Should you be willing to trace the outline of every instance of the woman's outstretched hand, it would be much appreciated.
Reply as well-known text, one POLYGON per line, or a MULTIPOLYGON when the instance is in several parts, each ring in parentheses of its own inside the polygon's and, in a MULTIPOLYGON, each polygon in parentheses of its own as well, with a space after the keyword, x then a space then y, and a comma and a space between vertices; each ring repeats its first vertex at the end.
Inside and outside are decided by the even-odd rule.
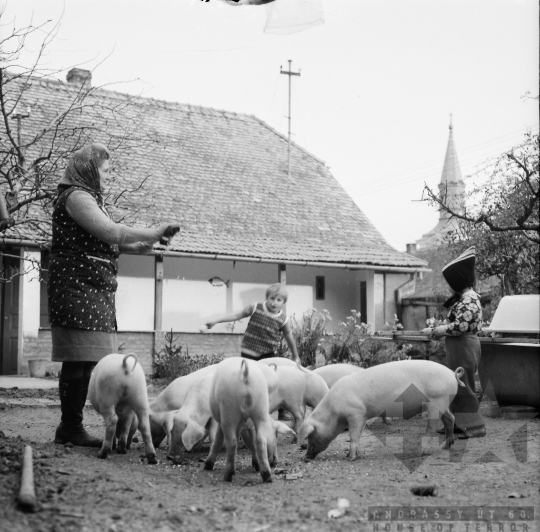
POLYGON ((161 224, 158 229, 158 233, 160 233, 160 237, 159 240, 160 244, 165 246, 169 244, 170 240, 174 235, 180 231, 180 224, 161 224))

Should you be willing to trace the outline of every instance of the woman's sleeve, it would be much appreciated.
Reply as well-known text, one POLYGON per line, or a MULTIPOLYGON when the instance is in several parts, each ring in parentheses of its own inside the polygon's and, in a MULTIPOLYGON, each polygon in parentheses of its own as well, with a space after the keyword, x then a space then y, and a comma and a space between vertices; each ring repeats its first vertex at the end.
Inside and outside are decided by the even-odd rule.
POLYGON ((480 303, 476 299, 469 297, 465 297, 465 298, 457 302, 451 312, 451 320, 446 326, 446 332, 450 335, 455 336, 459 336, 463 334, 478 331, 482 316, 480 303))
POLYGON ((156 242, 159 238, 156 229, 132 228, 125 225, 116 223, 109 218, 100 208, 92 195, 81 190, 77 190, 70 194, 66 202, 66 209, 75 222, 88 232, 97 238, 111 245, 123 245, 143 241, 156 242))

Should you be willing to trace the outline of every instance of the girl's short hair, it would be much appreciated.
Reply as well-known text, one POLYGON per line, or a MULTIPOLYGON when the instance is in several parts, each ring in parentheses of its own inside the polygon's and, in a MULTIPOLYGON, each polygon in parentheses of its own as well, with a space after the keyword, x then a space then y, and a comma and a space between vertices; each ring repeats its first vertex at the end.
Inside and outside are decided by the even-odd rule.
POLYGON ((281 283, 276 283, 269 286, 266 291, 266 299, 273 295, 281 295, 286 303, 288 296, 288 292, 285 285, 281 283))

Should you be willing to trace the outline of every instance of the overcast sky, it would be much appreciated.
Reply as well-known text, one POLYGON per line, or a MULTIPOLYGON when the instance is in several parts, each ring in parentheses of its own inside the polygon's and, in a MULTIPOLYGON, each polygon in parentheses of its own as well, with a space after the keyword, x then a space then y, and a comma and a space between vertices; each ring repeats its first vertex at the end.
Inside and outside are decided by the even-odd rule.
MULTIPOLYGON (((477 172, 479 163, 520 142, 527 128, 538 131, 538 103, 524 98, 525 93, 538 94, 538 2, 534 0, 279 0, 267 6, 230 6, 219 0, 63 0, 3 0, 2 38, 15 19, 18 26, 52 20, 47 29, 60 20, 60 28, 43 61, 51 69, 65 69, 60 79, 74 66, 93 70, 93 85, 113 84, 112 89, 161 99, 255 115, 286 136, 287 132, 288 76, 280 75, 280 66, 301 70, 301 76, 292 79, 292 127, 294 141, 327 164, 332 173, 390 244, 401 251, 435 226, 439 216, 428 204, 419 202, 424 182, 435 187, 440 180, 448 138, 450 113, 453 117, 454 137, 463 177, 477 172), (295 33, 285 33, 293 4, 307 20, 319 7, 318 24, 295 33), (269 15, 285 34, 266 32, 269 15)), ((29 66, 38 41, 31 41, 21 61, 29 66)), ((465 179, 468 188, 474 178, 465 179)))

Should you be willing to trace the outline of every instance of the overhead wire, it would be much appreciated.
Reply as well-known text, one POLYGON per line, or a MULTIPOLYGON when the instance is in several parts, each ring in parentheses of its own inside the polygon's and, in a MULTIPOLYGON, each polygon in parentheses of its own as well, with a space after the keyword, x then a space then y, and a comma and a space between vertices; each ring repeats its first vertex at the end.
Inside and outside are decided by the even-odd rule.
MULTIPOLYGON (((399 186, 401 186, 432 177, 436 171, 442 172, 444 161, 444 156, 428 161, 401 171, 392 172, 364 182, 353 187, 346 187, 349 195, 356 195, 360 193, 363 195, 368 195, 399 186), (407 178, 405 177, 412 172, 416 172, 413 177, 407 178), (374 183, 376 186, 369 186, 374 183)), ((509 147, 507 141, 504 147, 499 147, 481 155, 474 154, 474 152, 485 150, 488 146, 499 144, 501 139, 514 136, 519 133, 523 134, 524 129, 522 129, 473 146, 460 152, 461 154, 465 154, 469 153, 469 156, 458 156, 458 160, 469 165, 471 161, 477 161, 476 164, 480 164, 507 151, 517 144, 513 143, 509 147)), ((479 171, 467 174, 463 179, 469 179, 484 170, 479 171)))

